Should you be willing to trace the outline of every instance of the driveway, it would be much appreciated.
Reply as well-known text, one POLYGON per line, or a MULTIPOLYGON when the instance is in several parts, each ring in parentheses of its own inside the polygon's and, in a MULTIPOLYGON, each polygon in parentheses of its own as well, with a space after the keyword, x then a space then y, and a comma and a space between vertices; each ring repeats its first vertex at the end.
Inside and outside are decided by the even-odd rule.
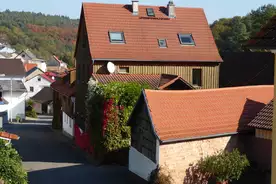
POLYGON ((51 129, 51 120, 46 117, 40 117, 39 121, 31 120, 22 124, 9 124, 4 126, 4 129, 12 133, 17 133, 20 137, 20 141, 13 141, 14 146, 22 157, 24 167, 27 171, 30 184, 89 184, 93 183, 98 184, 126 184, 130 183, 135 184, 143 184, 145 182, 127 170, 127 168, 119 166, 98 166, 100 167, 93 166, 87 162, 82 152, 75 148, 71 141, 59 133, 51 129))

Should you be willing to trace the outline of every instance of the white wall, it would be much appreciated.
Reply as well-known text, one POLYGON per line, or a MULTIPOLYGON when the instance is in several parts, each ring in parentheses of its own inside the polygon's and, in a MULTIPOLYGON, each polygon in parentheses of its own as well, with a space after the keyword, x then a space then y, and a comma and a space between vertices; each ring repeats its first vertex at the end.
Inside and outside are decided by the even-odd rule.
POLYGON ((7 105, 1 105, 0 109, 0 113, 1 112, 7 111, 8 113, 9 120, 12 113, 12 118, 15 119, 18 114, 19 116, 20 114, 21 118, 25 118, 25 98, 27 94, 24 92, 12 92, 12 98, 10 92, 4 92, 3 91, 2 96, 8 103, 7 105), (12 112, 10 111, 12 108, 12 112))
POLYGON ((29 80, 24 83, 25 86, 28 92, 27 99, 33 97, 35 95, 41 90, 45 87, 50 87, 51 84, 52 83, 42 77, 38 75, 39 76, 36 76, 29 80), (32 92, 30 91, 30 87, 34 87, 34 91, 32 92), (38 81, 38 78, 42 79, 40 80, 42 81, 38 81))
POLYGON ((69 117, 64 111, 63 114, 62 118, 63 126, 63 132, 65 132, 65 134, 70 136, 74 137, 74 120, 69 117))
POLYGON ((135 149, 136 148, 130 147, 129 154, 129 167, 128 165, 129 170, 142 178, 148 181, 148 178, 152 171, 156 169, 157 165, 157 164, 152 161, 135 149))

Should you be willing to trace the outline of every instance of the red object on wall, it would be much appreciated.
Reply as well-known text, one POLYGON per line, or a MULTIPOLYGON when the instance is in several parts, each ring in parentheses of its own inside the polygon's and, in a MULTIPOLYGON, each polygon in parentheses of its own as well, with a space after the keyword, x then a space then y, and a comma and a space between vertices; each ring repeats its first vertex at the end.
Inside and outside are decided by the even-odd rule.
POLYGON ((94 152, 93 151, 93 148, 90 143, 89 134, 81 131, 81 130, 75 122, 74 126, 75 136, 75 144, 81 148, 82 149, 90 153, 94 152))

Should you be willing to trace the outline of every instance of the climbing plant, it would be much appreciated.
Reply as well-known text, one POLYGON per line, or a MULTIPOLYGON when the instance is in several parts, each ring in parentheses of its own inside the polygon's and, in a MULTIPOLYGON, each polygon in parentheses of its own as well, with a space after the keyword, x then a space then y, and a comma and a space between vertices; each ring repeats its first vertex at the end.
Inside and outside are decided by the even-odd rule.
POLYGON ((115 82, 107 84, 96 84, 92 79, 88 84, 88 88, 86 104, 87 116, 87 121, 91 139, 91 143, 94 148, 94 152, 101 153, 106 153, 118 150, 124 148, 128 147, 130 144, 130 129, 127 125, 127 121, 141 93, 142 89, 147 89, 151 88, 147 85, 143 85, 136 83, 131 83, 115 82))

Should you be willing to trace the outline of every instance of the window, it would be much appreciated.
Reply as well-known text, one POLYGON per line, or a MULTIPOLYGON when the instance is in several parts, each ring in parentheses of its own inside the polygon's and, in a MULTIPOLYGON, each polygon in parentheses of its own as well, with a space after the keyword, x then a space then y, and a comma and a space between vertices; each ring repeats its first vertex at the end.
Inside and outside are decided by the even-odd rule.
POLYGON ((202 70, 200 69, 193 69, 192 73, 193 77, 192 75, 193 81, 193 85, 200 86, 202 86, 202 70))
POLYGON ((167 48, 167 43, 166 39, 158 39, 159 47, 162 48, 167 48))
POLYGON ((150 16, 155 17, 155 14, 153 8, 148 8, 146 9, 147 11, 147 15, 150 16))
POLYGON ((30 87, 30 91, 33 92, 34 92, 34 87, 30 87))
POLYGON ((41 81, 41 78, 39 76, 38 81, 41 81))
POLYGON ((119 67, 119 73, 123 73, 124 74, 129 73, 129 67, 119 67))
POLYGON ((22 54, 23 59, 25 56, 25 54, 22 54))
POLYGON ((112 43, 125 43, 124 33, 122 32, 109 32, 109 36, 111 44, 112 43))
POLYGON ((183 45, 195 45, 195 43, 191 34, 178 34, 179 36, 180 43, 183 45))

